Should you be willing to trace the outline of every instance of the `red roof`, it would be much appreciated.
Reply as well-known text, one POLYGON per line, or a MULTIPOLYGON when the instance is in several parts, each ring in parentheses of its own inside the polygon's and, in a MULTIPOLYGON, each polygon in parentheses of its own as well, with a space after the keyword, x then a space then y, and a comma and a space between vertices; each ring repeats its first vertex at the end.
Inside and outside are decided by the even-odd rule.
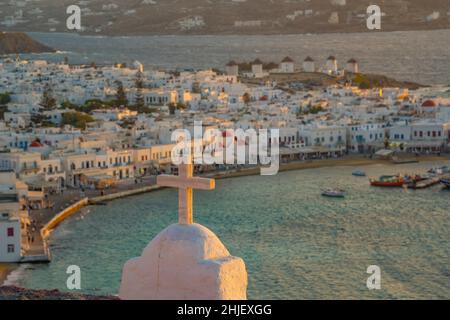
POLYGON ((235 134, 233 132, 229 130, 226 130, 222 132, 222 137, 231 137, 235 134))
POLYGON ((43 147, 43 145, 38 141, 37 140, 33 141, 30 145, 30 147, 43 147))
POLYGON ((436 103, 432 100, 425 100, 427 101, 423 102, 422 107, 436 107, 436 103))

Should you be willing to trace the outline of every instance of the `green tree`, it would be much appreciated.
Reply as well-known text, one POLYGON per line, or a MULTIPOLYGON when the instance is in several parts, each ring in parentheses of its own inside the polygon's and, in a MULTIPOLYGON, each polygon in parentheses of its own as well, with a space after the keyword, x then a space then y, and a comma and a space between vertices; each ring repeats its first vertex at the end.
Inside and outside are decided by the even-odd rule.
POLYGON ((324 111, 323 107, 319 105, 315 105, 317 106, 314 106, 309 109, 309 113, 314 114, 318 114, 320 112, 324 111))
POLYGON ((128 105, 128 101, 126 97, 126 94, 124 89, 123 84, 121 81, 117 80, 115 83, 117 87, 116 100, 117 105, 126 107, 128 105))
POLYGON ((136 90, 136 94, 135 105, 138 111, 144 107, 145 105, 144 97, 143 94, 144 84, 143 75, 141 71, 138 71, 136 75, 135 84, 136 90))
POLYGON ((64 101, 61 105, 61 107, 64 109, 68 109, 77 110, 81 107, 77 105, 72 103, 69 101, 64 101))
POLYGON ((67 112, 62 115, 62 125, 70 125, 72 126, 83 130, 86 129, 86 124, 95 121, 90 115, 80 112, 67 112))
POLYGON ((43 107, 46 110, 51 110, 56 108, 56 100, 53 96, 53 92, 52 87, 48 84, 46 84, 41 100, 40 104, 39 105, 43 107))
POLYGON ((0 105, 4 105, 8 104, 11 100, 10 94, 6 92, 7 93, 1 93, 0 96, 0 105))
POLYGON ((356 74, 353 80, 353 82, 357 84, 358 85, 360 89, 368 89, 372 88, 372 84, 371 82, 366 75, 360 74, 356 74))

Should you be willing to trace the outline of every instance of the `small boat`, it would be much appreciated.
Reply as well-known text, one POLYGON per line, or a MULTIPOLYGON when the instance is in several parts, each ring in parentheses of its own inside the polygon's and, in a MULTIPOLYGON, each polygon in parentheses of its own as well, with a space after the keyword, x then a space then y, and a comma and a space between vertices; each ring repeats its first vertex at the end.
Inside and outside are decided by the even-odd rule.
POLYGON ((397 175, 398 176, 381 176, 378 180, 374 179, 370 179, 370 183, 372 186, 381 187, 402 187, 405 183, 405 182, 404 178, 397 175))
POLYGON ((366 175, 367 174, 363 171, 361 170, 356 170, 352 172, 353 177, 354 176, 361 177, 365 177, 366 175))
POLYGON ((404 179, 404 186, 407 186, 408 188, 415 189, 421 189, 426 188, 435 184, 439 182, 439 180, 434 181, 436 179, 435 175, 428 173, 424 174, 411 176, 405 176, 404 179))
POLYGON ((345 196, 345 192, 344 190, 334 189, 327 189, 322 192, 322 196, 328 197, 339 198, 344 198, 345 196))
POLYGON ((433 168, 428 171, 428 173, 440 175, 448 173, 450 173, 450 167, 446 166, 442 166, 444 167, 433 168))
POLYGON ((449 188, 450 190, 450 179, 442 179, 441 178, 440 183, 444 185, 444 187, 449 188))

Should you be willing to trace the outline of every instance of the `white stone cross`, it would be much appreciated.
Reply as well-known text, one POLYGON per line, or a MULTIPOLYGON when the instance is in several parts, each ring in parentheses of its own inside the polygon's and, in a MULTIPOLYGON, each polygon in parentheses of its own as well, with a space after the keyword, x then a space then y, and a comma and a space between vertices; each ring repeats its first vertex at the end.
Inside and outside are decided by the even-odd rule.
POLYGON ((179 176, 167 175, 161 175, 157 177, 157 185, 161 186, 177 188, 179 189, 179 224, 190 225, 188 224, 193 224, 193 189, 212 190, 215 188, 215 180, 205 178, 193 177, 193 164, 182 164, 178 166, 179 176))

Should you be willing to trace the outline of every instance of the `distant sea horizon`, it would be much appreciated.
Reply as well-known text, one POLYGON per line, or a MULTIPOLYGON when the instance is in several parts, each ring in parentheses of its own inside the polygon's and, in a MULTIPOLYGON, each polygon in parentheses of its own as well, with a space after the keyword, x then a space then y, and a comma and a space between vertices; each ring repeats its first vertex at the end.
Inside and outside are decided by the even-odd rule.
POLYGON ((301 66, 302 62, 309 55, 316 61, 316 67, 324 66, 327 56, 335 55, 341 68, 345 67, 346 61, 353 58, 359 61, 361 72, 384 75, 402 81, 410 81, 426 85, 450 85, 450 29, 442 29, 428 31, 399 31, 364 33, 332 33, 277 35, 169 35, 129 36, 81 35, 74 33, 51 33, 27 32, 30 36, 46 45, 58 50, 58 53, 22 55, 22 57, 30 59, 45 59, 51 61, 61 61, 67 56, 70 62, 78 64, 94 62, 98 64, 131 63, 139 60, 147 69, 156 68, 173 70, 178 69, 202 69, 215 68, 224 69, 225 64, 230 60, 249 61, 259 58, 268 62, 279 62, 287 55, 296 61, 297 66, 301 66))

